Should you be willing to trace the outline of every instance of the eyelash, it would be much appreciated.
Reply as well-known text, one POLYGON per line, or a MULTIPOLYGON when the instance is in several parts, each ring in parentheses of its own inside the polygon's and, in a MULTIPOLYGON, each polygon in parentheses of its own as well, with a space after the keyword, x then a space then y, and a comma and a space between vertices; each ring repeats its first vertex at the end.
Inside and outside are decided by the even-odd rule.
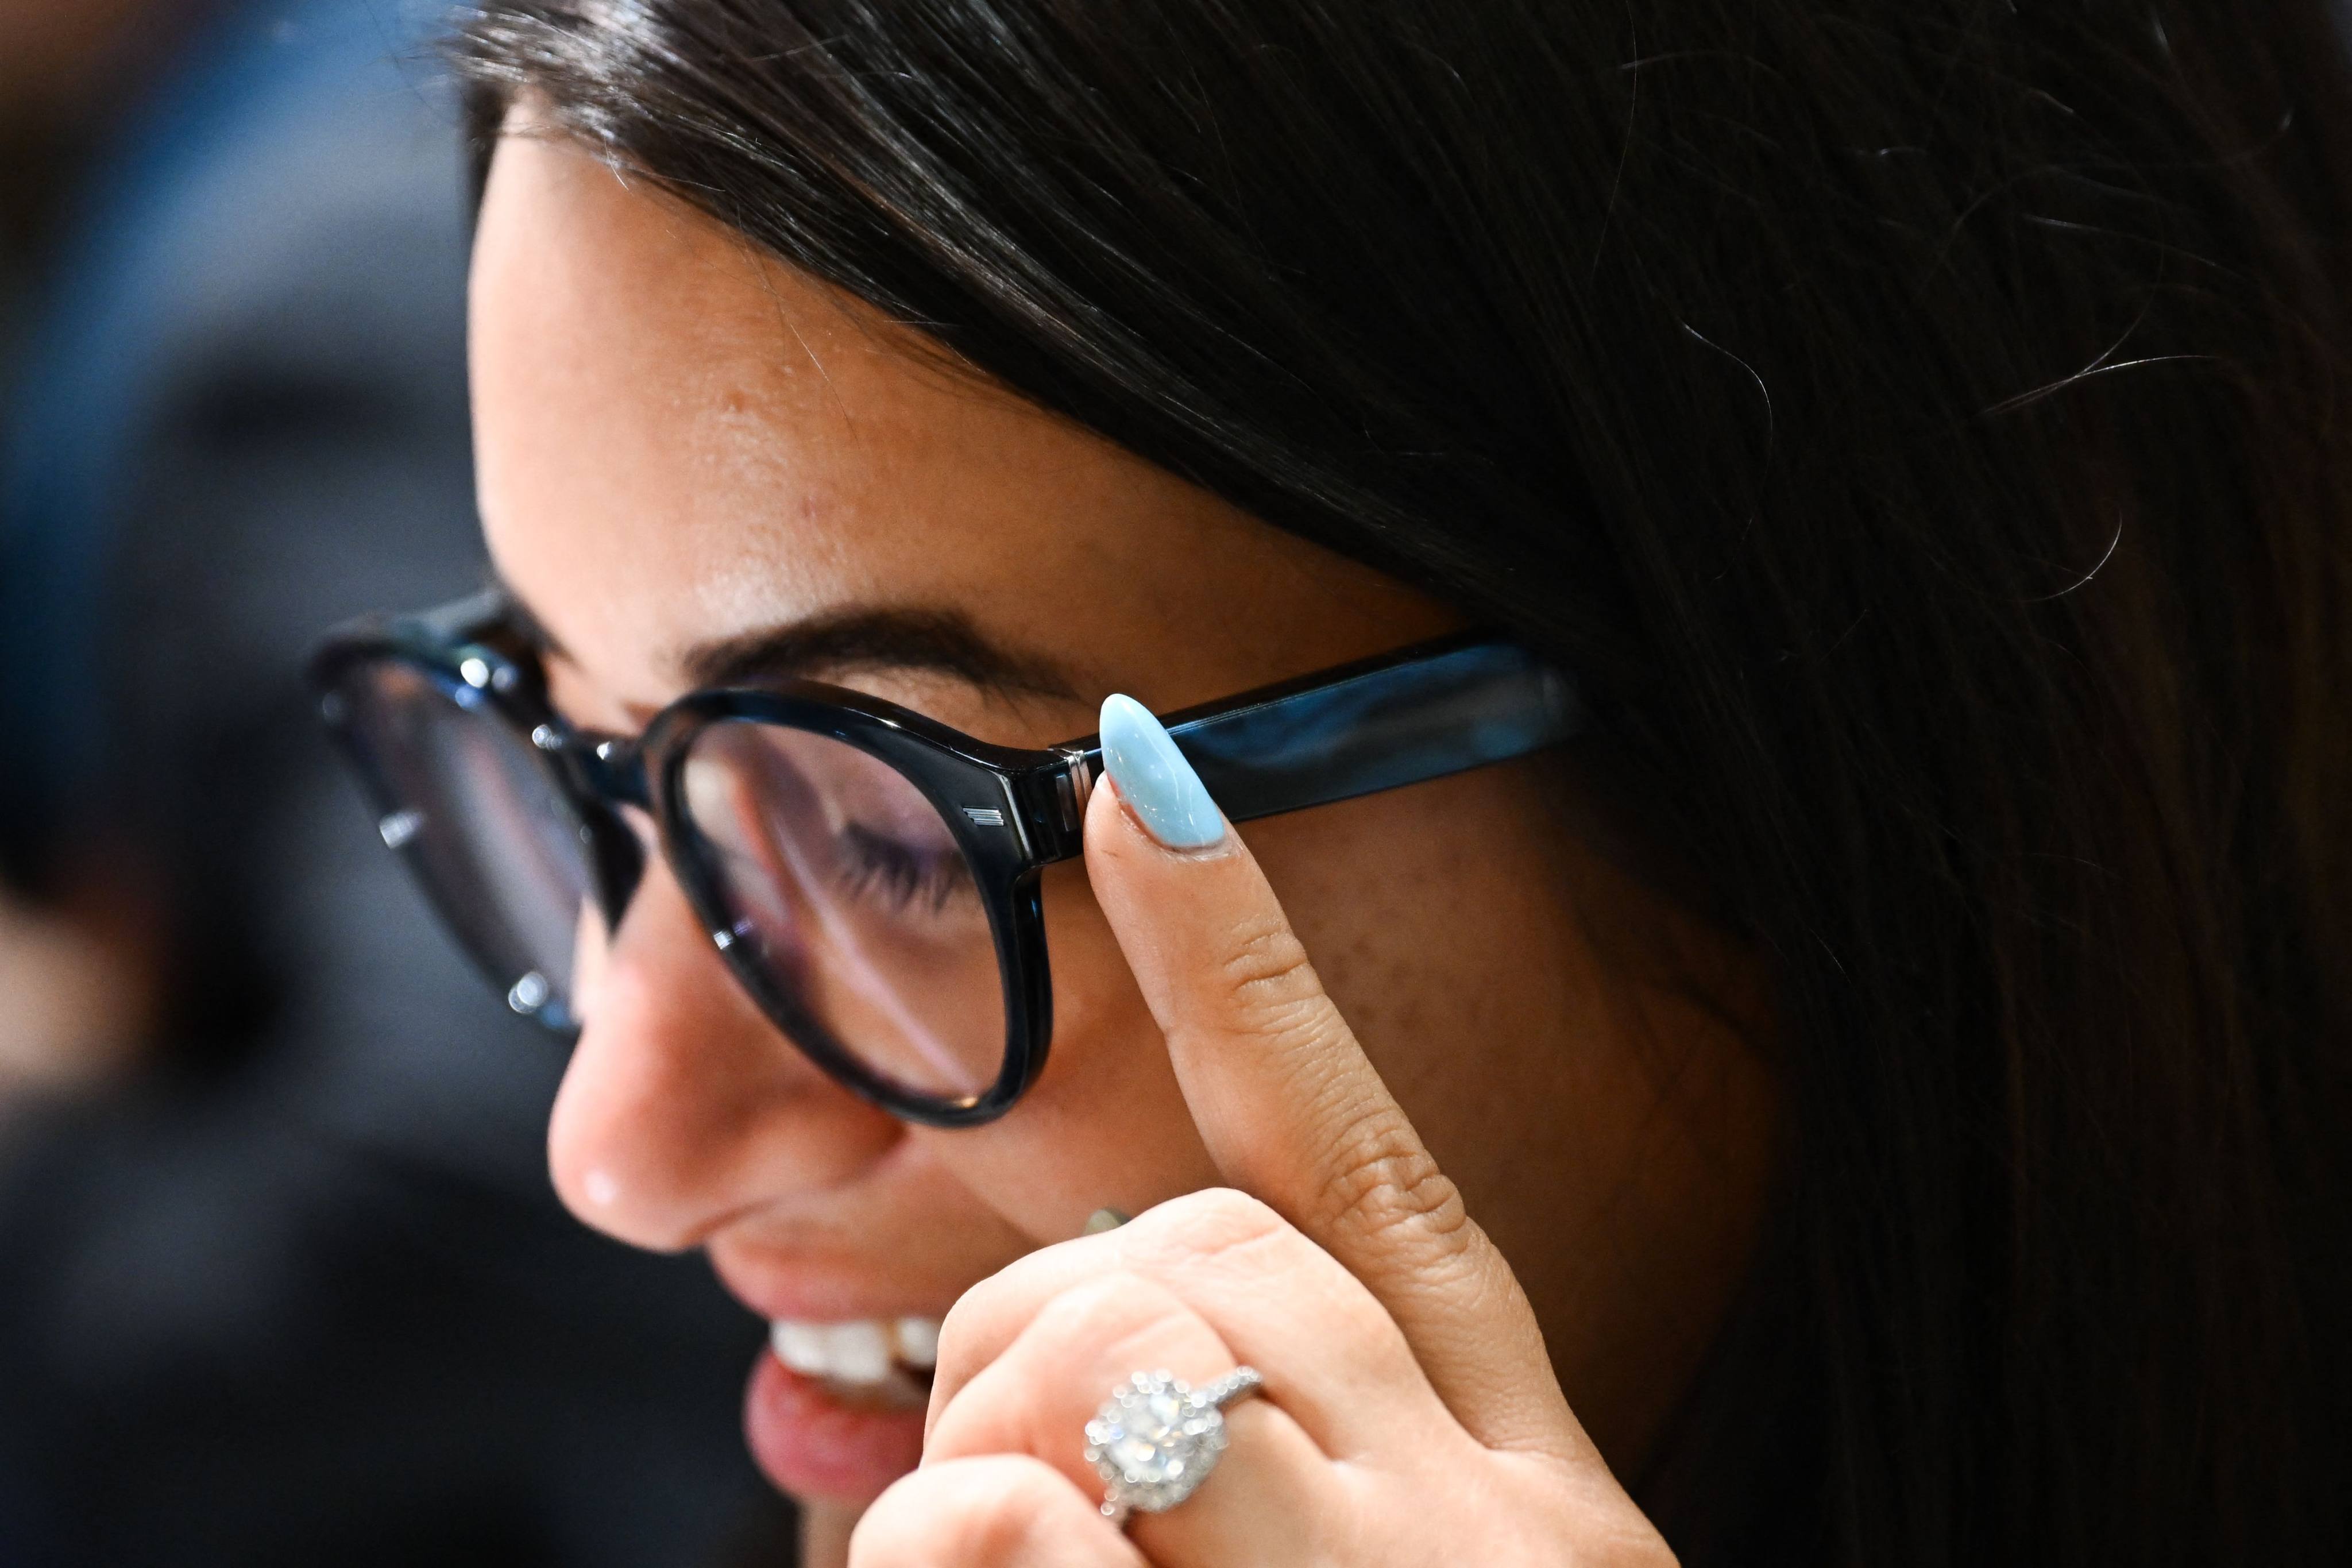
POLYGON ((926 854, 854 822, 842 827, 838 840, 843 849, 841 879, 853 894, 862 896, 877 889, 891 910, 904 909, 922 898, 933 914, 942 911, 951 897, 972 885, 961 856, 953 853, 926 854))

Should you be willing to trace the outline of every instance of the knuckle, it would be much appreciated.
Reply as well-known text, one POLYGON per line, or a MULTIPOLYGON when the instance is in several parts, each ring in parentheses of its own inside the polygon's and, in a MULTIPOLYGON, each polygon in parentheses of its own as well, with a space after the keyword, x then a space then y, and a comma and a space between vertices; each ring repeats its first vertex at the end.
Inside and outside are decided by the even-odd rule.
POLYGON ((941 1320, 936 1355, 936 1374, 941 1381, 960 1381, 983 1359, 979 1323, 991 1314, 992 1303, 990 1281, 984 1281, 958 1299, 941 1320))
POLYGON ((1196 1272, 1203 1264, 1221 1264, 1253 1280, 1280 1276, 1295 1301, 1309 1301, 1344 1360, 1369 1362, 1391 1350, 1396 1332, 1392 1321, 1372 1296, 1319 1246, 1265 1202, 1233 1188, 1213 1188, 1190 1194, 1149 1212, 1163 1221, 1158 1234, 1147 1236, 1158 1254, 1150 1261, 1173 1275, 1196 1272))
POLYGON ((936 1380, 952 1384, 960 1383, 996 1358, 1052 1300, 1076 1287, 1064 1281, 1067 1274, 1066 1247, 1051 1247, 1023 1256, 965 1290, 940 1319, 936 1380))
POLYGON ((1172 1327, 1189 1320, 1188 1309, 1166 1289, 1138 1274, 1118 1270, 1073 1286, 1047 1303, 1038 1315, 1032 1331, 1044 1343, 1057 1345, 1093 1345, 1108 1351, 1133 1342, 1161 1337, 1172 1327))
POLYGON ((1323 1203, 1330 1224, 1365 1240, 1408 1241, 1444 1257, 1467 1251, 1475 1234, 1458 1187, 1443 1171, 1399 1111, 1385 1107, 1356 1120, 1336 1142, 1323 1203))
POLYGON ((984 1483, 967 1486, 959 1537, 970 1544, 975 1563, 1009 1564, 1034 1561, 1034 1551, 1070 1484, 1037 1461, 992 1467, 984 1483))
POLYGON ((1143 1216, 1151 1223, 1146 1236, 1158 1245, 1184 1257, 1205 1259, 1255 1247, 1290 1229, 1281 1215, 1262 1201, 1233 1187, 1201 1189, 1159 1205, 1143 1216))
POLYGON ((1069 1483, 1034 1459, 1002 1458, 976 1463, 953 1463, 918 1470, 896 1482, 867 1511, 852 1539, 850 1568, 928 1568, 948 1561, 975 1568, 1032 1563, 1069 1483))
POLYGON ((1326 1007, 1321 985, 1302 942, 1284 920, 1271 915, 1246 919, 1233 930, 1218 975, 1236 1023, 1249 1032, 1269 1035, 1287 1033, 1312 1021, 1326 1007))
MULTIPOLYGON (((1203 1360, 1215 1360, 1222 1342, 1208 1323, 1172 1289, 1147 1277, 1132 1273, 1105 1276, 1071 1288, 1043 1308, 1024 1335, 1024 1365, 1057 1368, 1055 1386, 1066 1384, 1068 1373, 1081 1370, 1099 1374, 1108 1382, 1140 1368, 1166 1366, 1188 1367, 1203 1360)), ((1066 1434, 1061 1415, 1049 1400, 1023 1407, 1024 1439, 1034 1446, 1060 1440, 1066 1434)))
POLYGON ((851 1568, 897 1568, 922 1562, 928 1549, 921 1527, 923 1521, 936 1516, 940 1507, 931 1495, 939 1490, 937 1480, 945 1472, 919 1470, 894 1482, 867 1508, 853 1536, 849 1556, 851 1568))

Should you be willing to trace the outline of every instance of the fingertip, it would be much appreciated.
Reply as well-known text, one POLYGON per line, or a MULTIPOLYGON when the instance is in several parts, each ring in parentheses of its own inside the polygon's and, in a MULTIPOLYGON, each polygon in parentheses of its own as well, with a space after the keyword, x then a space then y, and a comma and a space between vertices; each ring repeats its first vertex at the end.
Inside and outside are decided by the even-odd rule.
POLYGON ((1160 721, 1132 697, 1115 693, 1105 700, 1100 712, 1099 735, 1106 773, 1119 800, 1155 842, 1166 848, 1186 853, 1213 847, 1226 837, 1226 823, 1194 770, 1160 721))

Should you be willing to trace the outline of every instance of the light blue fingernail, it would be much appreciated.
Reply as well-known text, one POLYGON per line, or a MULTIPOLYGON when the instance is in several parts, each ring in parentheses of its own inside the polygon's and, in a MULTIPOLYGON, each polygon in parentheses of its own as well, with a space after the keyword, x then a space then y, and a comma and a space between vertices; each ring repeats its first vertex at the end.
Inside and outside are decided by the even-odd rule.
POLYGON ((1121 796, 1153 837, 1169 848, 1182 850, 1205 848, 1219 843, 1226 832, 1222 816, 1198 776, 1155 716, 1132 698, 1114 694, 1105 700, 1100 714, 1099 735, 1106 769, 1121 796))

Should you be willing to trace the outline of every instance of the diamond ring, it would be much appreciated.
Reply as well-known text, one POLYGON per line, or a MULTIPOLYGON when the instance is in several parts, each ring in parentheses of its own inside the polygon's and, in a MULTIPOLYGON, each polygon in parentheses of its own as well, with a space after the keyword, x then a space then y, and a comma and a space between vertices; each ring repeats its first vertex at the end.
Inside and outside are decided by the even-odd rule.
POLYGON ((1264 1381, 1255 1369, 1244 1365, 1197 1390, 1165 1371, 1136 1373, 1117 1386, 1086 1429, 1085 1458, 1096 1468, 1107 1486, 1101 1512, 1116 1523, 1124 1523, 1130 1511, 1161 1512, 1185 1500, 1214 1468, 1228 1441, 1223 1408, 1259 1390, 1264 1381))

